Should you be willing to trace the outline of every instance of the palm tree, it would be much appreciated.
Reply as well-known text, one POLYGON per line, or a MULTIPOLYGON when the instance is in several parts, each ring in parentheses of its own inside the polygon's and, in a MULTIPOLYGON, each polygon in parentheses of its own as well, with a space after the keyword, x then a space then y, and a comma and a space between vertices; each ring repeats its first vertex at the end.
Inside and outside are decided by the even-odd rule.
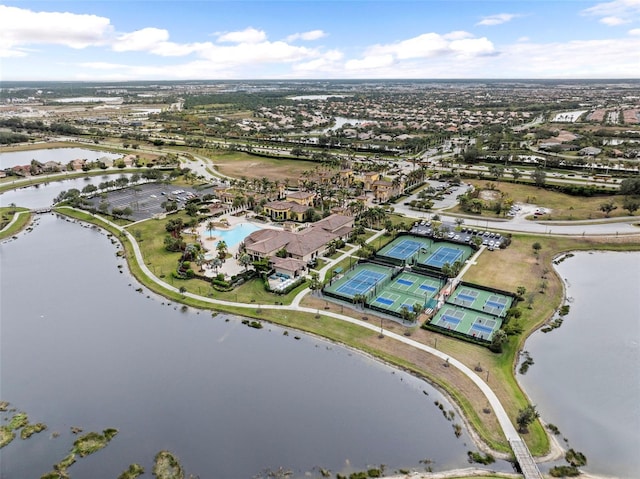
POLYGON ((211 260, 211 265, 214 270, 214 273, 217 275, 219 267, 222 265, 222 262, 220 258, 216 257, 211 260))
POLYGON ((213 237, 212 236, 212 232, 215 226, 215 224, 213 221, 209 221, 206 226, 208 231, 209 231, 209 238, 213 237))
POLYGON ((250 255, 246 253, 243 253, 238 259, 239 264, 242 265, 245 269, 245 271, 247 271, 250 264, 251 265, 252 264, 252 260, 250 255))
POLYGON ((228 249, 226 242, 222 240, 217 243, 216 248, 218 252, 218 258, 223 261, 226 257, 228 249))

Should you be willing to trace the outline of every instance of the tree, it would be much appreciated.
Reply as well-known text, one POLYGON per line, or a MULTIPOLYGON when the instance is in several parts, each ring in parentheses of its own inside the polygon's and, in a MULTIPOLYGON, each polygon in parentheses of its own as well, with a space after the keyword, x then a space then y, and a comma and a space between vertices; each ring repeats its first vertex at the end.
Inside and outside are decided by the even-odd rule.
POLYGON ((628 211, 629 215, 634 215, 637 210, 640 209, 640 201, 637 199, 627 196, 623 201, 623 208, 628 211))
POLYGON ((220 258, 216 257, 211 260, 211 265, 214 270, 214 273, 217 275, 219 267, 222 265, 222 262, 220 258))
POLYGON ((532 248, 534 252, 534 255, 538 256, 539 252, 542 248, 542 245, 538 242, 536 242, 532 244, 532 248))
POLYGON ((311 280, 309 286, 310 289, 315 292, 316 291, 320 291, 318 290, 322 289, 322 284, 320 280, 319 281, 319 277, 318 273, 312 272, 311 275, 311 280))
POLYGON ((620 184, 620 194, 625 195, 636 195, 636 196, 640 195, 640 178, 628 178, 623 180, 620 184))
POLYGON ((212 232, 215 227, 215 223, 212 221, 208 221, 206 227, 209 233, 209 237, 211 238, 212 236, 212 232))
POLYGON ((223 239, 217 243, 216 248, 218 252, 218 258, 223 261, 225 260, 227 254, 228 248, 226 243, 223 239))
POLYGON ((518 299, 522 299, 526 293, 526 288, 523 286, 518 286, 516 292, 518 299))
POLYGON ((242 253, 238 259, 239 264, 245 268, 245 271, 247 271, 250 264, 251 265, 252 264, 252 260, 250 255, 246 253, 242 253))
POLYGON ((546 180, 546 173, 543 169, 539 168, 536 168, 531 174, 531 178, 532 178, 536 186, 541 187, 545 186, 546 180))
POLYGON ((605 217, 609 217, 611 212, 618 208, 617 207, 617 206, 613 200, 612 200, 605 202, 600 205, 600 210, 604 212, 605 213, 605 217))
POLYGON ((498 353, 501 353, 503 349, 503 345, 508 341, 508 335, 501 329, 496 331, 493 335, 490 346, 491 351, 498 353))
POLYGON ((516 420, 518 427, 518 431, 522 433, 528 432, 528 426, 536 420, 540 416, 536 409, 536 406, 532 405, 528 405, 524 408, 519 410, 516 420))
POLYGON ((170 233, 174 237, 179 237, 181 231, 183 227, 183 222, 181 218, 175 218, 169 220, 165 226, 165 230, 170 233))
POLYGON ((185 210, 188 216, 195 217, 198 215, 199 205, 194 202, 188 202, 185 206, 185 210))

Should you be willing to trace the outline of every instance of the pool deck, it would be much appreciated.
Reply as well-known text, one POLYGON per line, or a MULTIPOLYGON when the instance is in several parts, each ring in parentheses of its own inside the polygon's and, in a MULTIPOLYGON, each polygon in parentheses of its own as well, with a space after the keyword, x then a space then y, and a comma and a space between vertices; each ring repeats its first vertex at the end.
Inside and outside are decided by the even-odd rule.
MULTIPOLYGON (((258 225, 264 229, 271 229, 282 230, 282 228, 269 223, 265 223, 258 221, 253 221, 245 215, 241 216, 233 216, 231 213, 218 218, 214 221, 217 225, 223 220, 227 221, 229 225, 228 230, 232 229, 242 224, 251 224, 258 225)), ((221 238, 209 234, 207 227, 208 221, 200 224, 196 230, 197 237, 205 250, 205 254, 208 253, 215 255, 217 254, 216 245, 221 238)), ((218 268, 218 273, 223 273, 228 278, 241 272, 244 271, 244 267, 239 264, 236 258, 239 248, 239 244, 227 248, 232 257, 225 260, 220 268, 218 268)), ((205 264, 204 271, 205 276, 210 277, 216 276, 214 270, 205 264)), ((185 236, 192 236, 188 231, 185 236)), ((215 227, 222 229, 218 226, 215 227)))

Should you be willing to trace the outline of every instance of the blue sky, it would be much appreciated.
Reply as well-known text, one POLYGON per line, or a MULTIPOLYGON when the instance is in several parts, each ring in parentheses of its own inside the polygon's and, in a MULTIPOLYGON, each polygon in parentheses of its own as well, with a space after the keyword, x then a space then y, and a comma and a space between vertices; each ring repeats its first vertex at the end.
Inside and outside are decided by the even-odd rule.
POLYGON ((17 1, 0 3, 0 80, 114 80, 260 79, 477 78, 640 78, 640 0, 616 0, 603 2, 575 0, 494 1, 462 0, 349 0, 229 1, 207 0, 195 1, 111 0, 98 2, 79 1, 17 1))

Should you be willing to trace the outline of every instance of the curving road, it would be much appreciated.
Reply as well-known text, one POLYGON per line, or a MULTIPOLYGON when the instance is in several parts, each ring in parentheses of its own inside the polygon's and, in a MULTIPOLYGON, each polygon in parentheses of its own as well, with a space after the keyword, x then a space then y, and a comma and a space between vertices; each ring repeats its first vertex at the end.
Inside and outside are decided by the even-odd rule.
MULTIPOLYGON (((517 443, 521 448, 524 443, 518 433, 501 403, 496 395, 486 382, 474 371, 455 358, 443 352, 399 334, 393 332, 364 321, 345 315, 328 311, 323 311, 323 315, 327 316, 356 325, 383 335, 390 339, 403 343, 409 346, 436 356, 462 372, 480 389, 493 409, 504 435, 510 444, 517 443)), ((125 234, 132 244, 136 261, 146 276, 162 287, 176 293, 180 293, 179 289, 166 283, 156 276, 146 265, 139 247, 134 237, 124 228, 100 217, 100 220, 107 223, 125 234)), ((311 291, 307 289, 298 294, 290 305, 260 305, 260 308, 265 309, 296 311, 317 314, 317 309, 300 306, 300 300, 311 291)), ((215 299, 185 292, 184 296, 208 303, 250 309, 255 309, 257 305, 215 299)), ((354 251, 355 247, 323 267, 321 273, 325 272, 333 265, 349 255, 354 251)), ((374 240, 385 232, 381 231, 370 238, 369 242, 374 240)), ((531 457, 527 450, 528 457, 531 457)), ((64 207, 70 209, 74 208, 64 207)))

